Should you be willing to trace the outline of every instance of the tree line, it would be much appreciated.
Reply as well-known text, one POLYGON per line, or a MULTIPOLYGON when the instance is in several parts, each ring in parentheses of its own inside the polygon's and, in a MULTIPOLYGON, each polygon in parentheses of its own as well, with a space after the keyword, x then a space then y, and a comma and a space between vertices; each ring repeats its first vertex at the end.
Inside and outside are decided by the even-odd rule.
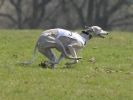
POLYGON ((131 0, 0 0, 0 19, 1 25, 0 23, 0 28, 16 28, 20 29, 29 28, 33 29, 36 28, 45 28, 43 29, 50 28, 58 27, 74 29, 82 28, 86 25, 98 25, 107 29, 112 29, 117 27, 120 28, 126 27, 128 29, 132 29, 133 23, 133 1, 131 0))

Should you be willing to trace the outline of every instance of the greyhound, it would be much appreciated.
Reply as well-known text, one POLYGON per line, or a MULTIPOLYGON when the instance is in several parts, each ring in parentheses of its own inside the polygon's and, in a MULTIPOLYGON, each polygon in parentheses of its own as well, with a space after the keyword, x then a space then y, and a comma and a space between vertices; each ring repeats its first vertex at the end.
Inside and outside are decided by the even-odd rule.
POLYGON ((78 61, 82 58, 77 56, 77 52, 84 47, 85 47, 87 41, 91 39, 93 37, 100 37, 104 38, 105 37, 103 36, 108 34, 108 32, 103 30, 98 26, 93 26, 91 27, 86 27, 86 29, 82 31, 81 30, 81 34, 76 33, 78 32, 74 32, 67 30, 58 28, 52 29, 47 30, 42 32, 42 33, 39 37, 37 41, 34 49, 33 56, 32 60, 29 62, 24 63, 27 64, 32 64, 35 59, 35 54, 37 50, 37 48, 39 52, 48 58, 49 61, 47 61, 43 63, 39 64, 42 66, 51 66, 51 68, 55 68, 56 63, 57 64, 64 58, 70 59, 71 61, 66 63, 66 65, 70 65, 73 64, 78 63, 78 61), (56 57, 53 51, 52 52, 52 48, 55 48, 61 53, 58 59, 56 57))

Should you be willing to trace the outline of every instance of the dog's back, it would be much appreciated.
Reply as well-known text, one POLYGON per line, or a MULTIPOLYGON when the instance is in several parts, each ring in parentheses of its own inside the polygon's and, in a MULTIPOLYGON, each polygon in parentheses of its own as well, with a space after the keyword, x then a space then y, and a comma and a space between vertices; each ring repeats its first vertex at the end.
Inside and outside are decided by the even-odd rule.
POLYGON ((58 29, 48 29, 50 30, 43 31, 41 35, 46 36, 51 36, 56 38, 57 37, 58 29))

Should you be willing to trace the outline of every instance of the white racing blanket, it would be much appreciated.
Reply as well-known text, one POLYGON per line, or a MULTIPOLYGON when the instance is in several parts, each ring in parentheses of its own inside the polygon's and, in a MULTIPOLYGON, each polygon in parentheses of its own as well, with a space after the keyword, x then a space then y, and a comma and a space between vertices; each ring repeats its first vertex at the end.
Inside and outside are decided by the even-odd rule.
POLYGON ((79 35, 79 34, 75 32, 76 33, 63 29, 56 29, 58 30, 56 39, 58 39, 62 36, 63 36, 77 40, 77 41, 82 43, 84 46, 85 42, 85 39, 79 35))

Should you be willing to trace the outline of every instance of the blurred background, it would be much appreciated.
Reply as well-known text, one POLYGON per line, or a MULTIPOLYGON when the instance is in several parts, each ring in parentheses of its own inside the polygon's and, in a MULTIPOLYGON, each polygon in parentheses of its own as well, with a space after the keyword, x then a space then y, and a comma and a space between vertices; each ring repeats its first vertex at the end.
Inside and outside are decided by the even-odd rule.
POLYGON ((80 29, 84 27, 86 25, 90 26, 93 25, 98 25, 104 28, 104 29, 113 30, 118 30, 133 31, 133 0, 0 0, 0 28, 3 29, 35 29, 39 28, 44 29, 53 28, 57 27, 71 29, 80 29))

